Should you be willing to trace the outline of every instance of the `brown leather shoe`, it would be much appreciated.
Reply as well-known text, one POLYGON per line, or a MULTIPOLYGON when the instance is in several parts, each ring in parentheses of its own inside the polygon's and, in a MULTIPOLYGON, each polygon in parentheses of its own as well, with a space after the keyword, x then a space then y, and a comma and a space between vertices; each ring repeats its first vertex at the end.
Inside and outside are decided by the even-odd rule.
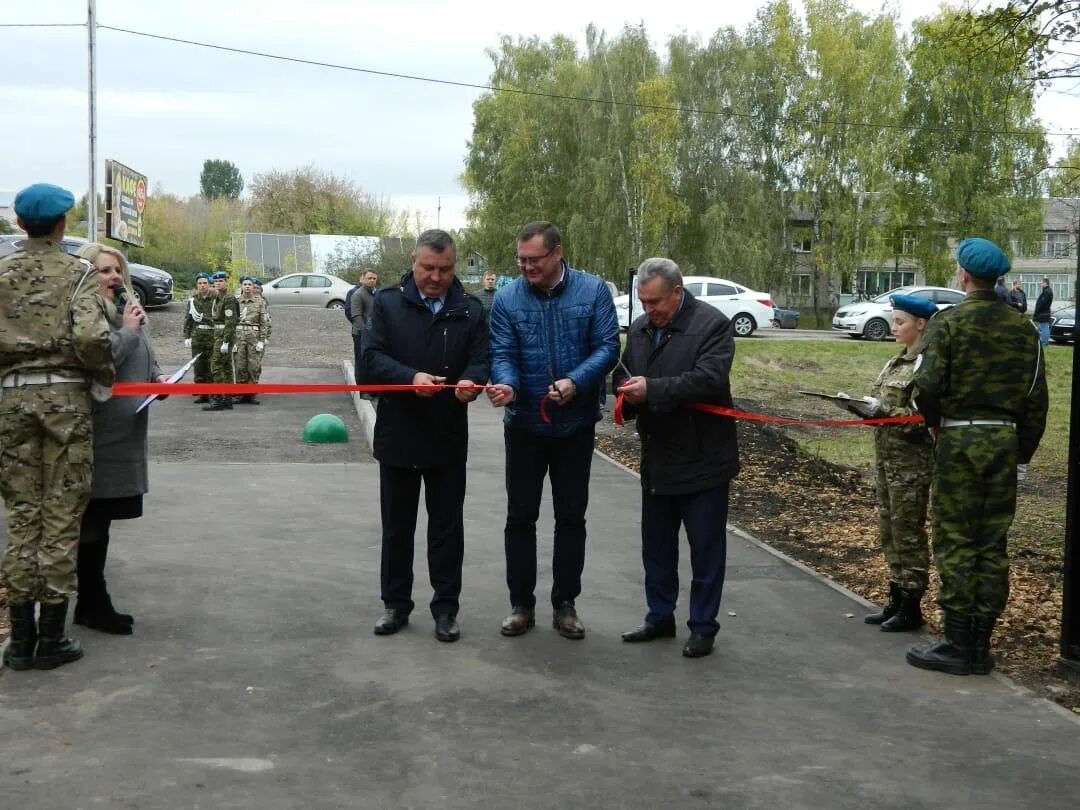
POLYGON ((535 613, 532 608, 528 608, 515 606, 512 610, 511 614, 504 619, 501 626, 501 633, 505 636, 518 636, 524 634, 535 625, 535 613))
POLYGON ((576 640, 582 640, 585 635, 585 628, 577 616, 575 608, 572 604, 567 603, 555 610, 553 617, 553 627, 565 638, 576 640))

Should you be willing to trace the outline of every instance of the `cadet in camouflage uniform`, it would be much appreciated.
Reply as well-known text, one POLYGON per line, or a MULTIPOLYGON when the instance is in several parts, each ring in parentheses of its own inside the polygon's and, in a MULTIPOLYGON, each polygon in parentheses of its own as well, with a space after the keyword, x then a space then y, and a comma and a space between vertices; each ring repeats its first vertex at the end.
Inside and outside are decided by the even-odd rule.
MULTIPOLYGON (((237 383, 256 383, 261 373, 261 358, 269 330, 267 307, 265 300, 255 292, 255 286, 252 279, 245 277, 241 285, 241 296, 238 300, 239 306, 239 317, 237 322, 233 361, 237 383)), ((250 404, 260 404, 254 395, 242 395, 236 402, 250 404)))
POLYGON ((91 399, 108 400, 114 378, 106 310, 92 266, 61 251, 59 245, 74 198, 69 191, 47 184, 37 184, 20 191, 14 202, 18 224, 30 237, 23 248, 0 260, 0 489, 7 512, 7 543, 0 569, 0 578, 7 588, 12 631, 3 662, 13 669, 50 669, 82 657, 81 645, 64 635, 69 597, 76 593, 76 556, 81 517, 89 501, 92 480, 91 399), (36 603, 41 602, 40 619, 35 623, 36 603))
POLYGON ((930 322, 920 363, 915 373, 915 401, 928 426, 937 429, 932 492, 933 550, 941 581, 939 603, 945 612, 945 640, 907 652, 907 660, 912 666, 960 675, 989 673, 993 666, 989 645, 996 618, 1003 612, 1009 594, 1007 535, 1016 507, 1017 464, 1028 464, 1043 434, 1049 402, 1038 332, 1025 317, 996 298, 993 281, 1010 269, 1008 257, 993 243, 981 238, 965 239, 957 248, 959 285, 968 296, 959 304, 938 314, 930 322))
MULTIPOLYGON (((220 270, 212 276, 216 292, 211 311, 214 340, 211 361, 211 370, 214 384, 232 384, 234 380, 231 358, 231 349, 235 338, 236 326, 239 315, 239 306, 236 298, 228 289, 228 274, 220 270)), ((234 408, 231 395, 219 395, 212 398, 212 403, 202 408, 207 411, 216 411, 234 408)))
MULTIPOLYGON (((881 611, 865 617, 866 623, 879 625, 882 631, 893 632, 917 629, 924 624, 920 603, 928 584, 929 549, 926 522, 932 467, 932 438, 923 424, 878 425, 875 429, 876 483, 880 542, 889 568, 889 600, 881 611)), ((907 295, 892 296, 893 315, 892 334, 904 349, 889 360, 875 382, 871 396, 874 416, 909 416, 915 412, 910 399, 915 367, 927 322, 938 310, 932 302, 907 295)))
POLYGON ((255 294, 263 301, 265 308, 264 318, 265 334, 263 341, 264 347, 260 355, 258 368, 253 371, 253 382, 257 384, 261 381, 262 362, 265 357, 265 350, 270 338, 272 331, 272 319, 269 304, 264 297, 262 293, 262 281, 253 277, 252 281, 255 286, 255 294))
MULTIPOLYGON (((200 273, 195 276, 196 291, 188 300, 188 309, 184 325, 185 346, 190 349, 193 357, 198 356, 193 369, 195 383, 209 383, 213 381, 211 370, 211 360, 214 348, 214 329, 212 321, 212 308, 216 295, 211 283, 211 276, 207 273, 200 273)), ((195 399, 195 403, 206 403, 211 400, 208 396, 202 395, 195 399)))

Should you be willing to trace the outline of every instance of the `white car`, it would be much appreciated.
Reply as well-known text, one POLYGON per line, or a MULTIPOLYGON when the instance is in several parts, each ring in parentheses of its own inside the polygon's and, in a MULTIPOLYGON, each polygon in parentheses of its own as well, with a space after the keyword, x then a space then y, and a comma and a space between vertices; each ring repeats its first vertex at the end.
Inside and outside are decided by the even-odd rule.
MULTIPOLYGON (((698 299, 718 309, 731 321, 734 334, 741 337, 750 336, 756 329, 773 328, 774 312, 770 294, 754 291, 734 282, 718 278, 687 276, 684 280, 684 288, 698 299)), ((627 329, 630 323, 630 296, 624 294, 614 298, 620 328, 627 329)), ((643 308, 635 296, 633 303, 633 315, 635 319, 643 313, 643 308)))
POLYGON ((327 274, 309 273, 293 273, 263 283, 262 294, 268 303, 276 306, 289 305, 315 306, 336 309, 344 308, 346 298, 349 291, 354 285, 338 277, 327 274))
POLYGON ((837 310, 832 321, 832 330, 846 333, 854 338, 862 338, 879 341, 891 337, 892 314, 891 297, 895 295, 909 295, 935 303, 939 311, 963 301, 964 293, 950 288, 927 286, 908 286, 894 289, 871 300, 848 304, 837 310))

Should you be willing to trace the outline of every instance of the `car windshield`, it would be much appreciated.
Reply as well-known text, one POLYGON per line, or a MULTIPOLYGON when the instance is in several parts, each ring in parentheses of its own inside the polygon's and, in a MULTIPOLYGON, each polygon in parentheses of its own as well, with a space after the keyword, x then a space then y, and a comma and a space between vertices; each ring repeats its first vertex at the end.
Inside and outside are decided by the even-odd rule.
POLYGON ((873 299, 873 303, 882 304, 889 304, 892 296, 897 295, 908 294, 915 287, 900 287, 887 292, 873 299))

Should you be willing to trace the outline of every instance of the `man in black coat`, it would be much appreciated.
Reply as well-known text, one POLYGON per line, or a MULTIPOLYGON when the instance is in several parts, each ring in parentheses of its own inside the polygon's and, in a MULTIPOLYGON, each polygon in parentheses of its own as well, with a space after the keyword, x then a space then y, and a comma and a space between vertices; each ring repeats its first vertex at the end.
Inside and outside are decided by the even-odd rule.
POLYGON ((682 651, 686 657, 703 657, 712 651, 726 567, 726 531, 729 485, 740 469, 734 420, 684 407, 695 402, 732 408, 729 375, 734 354, 732 326, 723 314, 684 291, 679 266, 666 258, 646 259, 637 270, 637 293, 646 313, 631 324, 622 362, 613 375, 614 390, 623 395, 623 416, 635 417, 641 439, 642 547, 648 613, 643 624, 623 634, 624 642, 642 642, 676 635, 674 614, 678 593, 679 525, 685 526, 691 550, 692 579, 688 623, 691 634, 682 651))
POLYGON ((435 636, 441 641, 454 642, 461 636, 457 621, 464 549, 463 509, 468 441, 467 404, 475 399, 489 375, 487 325, 480 302, 466 292, 455 277, 456 247, 446 231, 429 230, 420 235, 412 257, 413 266, 397 287, 388 287, 377 294, 371 324, 363 336, 363 357, 368 383, 428 385, 431 389, 379 397, 372 454, 380 462, 380 500, 382 527, 381 592, 386 611, 373 628, 377 635, 392 635, 406 625, 414 603, 412 599, 414 539, 421 481, 424 485, 428 519, 427 539, 429 574, 434 593, 430 608, 436 621, 435 636))

